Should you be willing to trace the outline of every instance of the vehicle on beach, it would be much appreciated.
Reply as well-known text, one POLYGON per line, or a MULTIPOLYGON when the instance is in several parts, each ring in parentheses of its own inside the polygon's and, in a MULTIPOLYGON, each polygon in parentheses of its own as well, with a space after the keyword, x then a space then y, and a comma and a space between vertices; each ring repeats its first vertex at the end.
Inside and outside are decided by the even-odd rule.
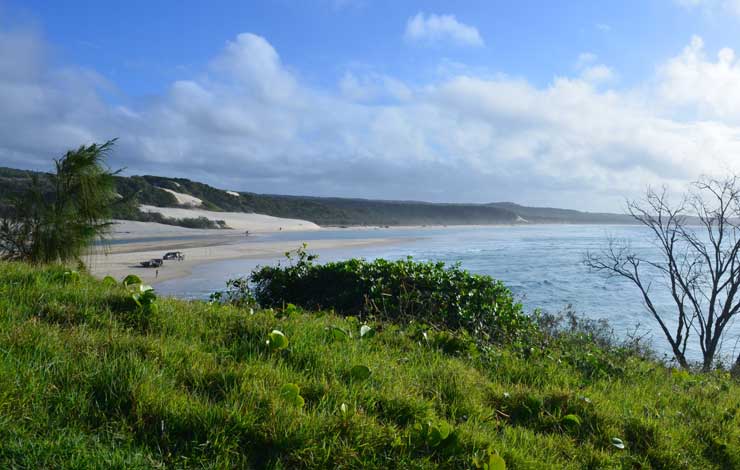
POLYGON ((154 258, 149 260, 140 262, 141 267, 152 268, 158 268, 162 266, 163 264, 163 259, 160 259, 154 258))
POLYGON ((173 260, 182 261, 185 259, 185 255, 183 253, 179 251, 174 251, 176 252, 170 252, 166 253, 163 257, 163 260, 173 260))

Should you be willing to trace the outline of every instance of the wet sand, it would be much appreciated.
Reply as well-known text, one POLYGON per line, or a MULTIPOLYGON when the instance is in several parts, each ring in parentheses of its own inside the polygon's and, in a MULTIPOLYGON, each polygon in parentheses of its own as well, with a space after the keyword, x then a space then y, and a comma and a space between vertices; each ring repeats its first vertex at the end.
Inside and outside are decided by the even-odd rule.
MULTIPOLYGON (((195 266, 209 262, 231 259, 260 258, 275 256, 280 256, 287 251, 295 250, 301 246, 300 241, 268 241, 252 235, 245 237, 241 231, 188 229, 158 224, 138 222, 124 222, 116 226, 109 245, 99 247, 84 260, 94 276, 103 277, 109 275, 119 280, 129 274, 135 274, 148 284, 189 276, 195 266), (165 252, 180 251, 186 256, 184 261, 165 261, 161 268, 145 268, 140 266, 139 262, 155 258, 162 258, 165 252)), ((396 243, 400 241, 392 238, 346 239, 311 240, 311 250, 356 248, 396 243)))

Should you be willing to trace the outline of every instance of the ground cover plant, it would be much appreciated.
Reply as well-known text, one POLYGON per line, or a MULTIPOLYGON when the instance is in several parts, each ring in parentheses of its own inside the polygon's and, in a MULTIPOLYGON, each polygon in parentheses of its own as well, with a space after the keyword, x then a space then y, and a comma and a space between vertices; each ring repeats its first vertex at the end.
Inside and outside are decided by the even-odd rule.
POLYGON ((409 322, 388 322, 301 308, 292 304, 262 310, 251 302, 238 305, 223 301, 183 301, 158 297, 135 278, 98 280, 64 267, 33 268, 19 263, 0 263, 0 468, 486 468, 732 468, 740 466, 740 385, 724 371, 699 374, 672 369, 623 348, 589 342, 589 337, 562 334, 515 347, 499 342, 484 350, 461 331, 409 322))

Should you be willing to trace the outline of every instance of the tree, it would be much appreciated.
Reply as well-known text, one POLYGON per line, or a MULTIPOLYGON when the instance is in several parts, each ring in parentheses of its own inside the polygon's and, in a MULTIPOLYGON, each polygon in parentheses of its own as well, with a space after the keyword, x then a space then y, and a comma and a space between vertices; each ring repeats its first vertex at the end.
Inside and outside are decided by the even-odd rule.
POLYGON ((18 260, 36 263, 79 261, 84 251, 97 239, 103 238, 111 226, 111 208, 117 199, 113 177, 118 172, 112 172, 105 166, 104 159, 114 144, 115 139, 101 145, 93 144, 68 152, 61 158, 55 161, 55 173, 50 175, 47 182, 36 177, 26 192, 16 197, 9 213, 0 222, 0 258, 11 260, 18 260))
MULTIPOLYGON (((688 368, 690 364, 686 357, 686 347, 695 336, 703 356, 702 369, 707 372, 713 365, 728 325, 740 310, 740 257, 740 192, 737 176, 723 179, 703 178, 693 184, 677 203, 671 202, 665 187, 660 193, 649 188, 643 200, 628 202, 628 212, 638 222, 649 229, 660 254, 656 259, 641 255, 632 250, 628 243, 610 239, 607 248, 599 253, 586 253, 585 264, 593 270, 628 279, 637 287, 647 310, 657 323, 671 347, 675 359, 681 367, 688 368), (659 309, 653 299, 653 287, 660 278, 671 295, 675 309, 667 312, 659 309), (676 320, 672 327, 667 321, 671 316, 676 320)), ((740 355, 735 362, 740 366, 740 355)))

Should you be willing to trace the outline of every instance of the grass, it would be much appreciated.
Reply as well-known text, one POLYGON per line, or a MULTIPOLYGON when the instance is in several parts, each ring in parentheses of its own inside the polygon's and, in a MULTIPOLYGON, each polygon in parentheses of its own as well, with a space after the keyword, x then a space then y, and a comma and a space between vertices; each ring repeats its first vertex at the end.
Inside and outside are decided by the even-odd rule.
POLYGON ((696 375, 675 370, 628 353, 561 340, 525 353, 503 346, 480 352, 447 340, 450 334, 429 332, 425 340, 416 327, 370 324, 378 333, 360 338, 358 320, 320 312, 247 310, 204 302, 157 299, 157 309, 141 309, 123 287, 108 286, 87 276, 70 276, 60 267, 36 269, 21 264, 0 264, 0 468, 469 468, 488 451, 502 456, 508 468, 740 468, 740 385, 724 372, 696 375), (272 348, 265 341, 275 328, 288 337, 287 349, 272 348), (371 375, 364 380, 351 372, 358 365, 369 367, 371 375), (286 384, 298 385, 302 406, 285 390, 286 384), (611 444, 615 436, 625 443, 624 451, 611 444), (352 338, 334 333, 334 326, 352 333, 352 338))

